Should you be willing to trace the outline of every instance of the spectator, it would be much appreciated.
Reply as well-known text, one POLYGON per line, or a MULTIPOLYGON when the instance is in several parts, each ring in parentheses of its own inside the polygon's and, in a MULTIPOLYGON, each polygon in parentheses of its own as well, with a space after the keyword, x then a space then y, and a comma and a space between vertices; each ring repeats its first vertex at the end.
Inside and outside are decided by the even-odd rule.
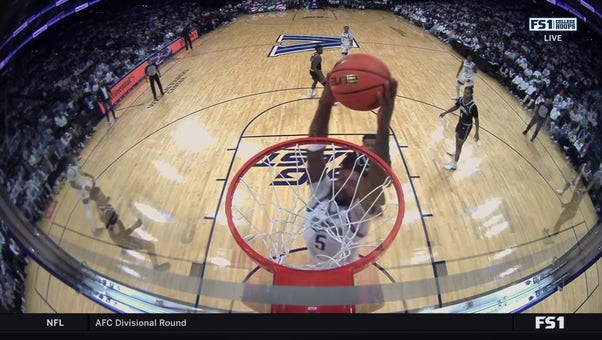
POLYGON ((111 92, 106 83, 101 83, 97 90, 96 95, 99 101, 99 103, 103 106, 104 110, 104 114, 106 118, 108 124, 111 125, 111 122, 109 116, 109 112, 111 112, 113 117, 114 121, 117 121, 118 119, 115 114, 114 106, 112 102, 112 96, 111 92))

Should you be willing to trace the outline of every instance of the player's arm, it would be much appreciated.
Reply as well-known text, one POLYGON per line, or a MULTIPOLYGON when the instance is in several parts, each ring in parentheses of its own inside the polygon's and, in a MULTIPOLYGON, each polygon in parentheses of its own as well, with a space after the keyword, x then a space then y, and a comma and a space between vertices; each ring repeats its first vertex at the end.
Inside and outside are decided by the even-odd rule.
POLYGON ((597 180, 595 176, 592 176, 592 177, 588 183, 583 188, 577 189, 580 192, 578 193, 584 194, 588 192, 594 185, 594 184, 597 180))
POLYGON ((585 193, 589 192, 589 191, 598 180, 598 170, 591 178, 589 182, 585 188, 584 188, 582 192, 585 193))
POLYGON ((126 235, 130 235, 132 233, 142 225, 140 224, 136 224, 136 223, 131 226, 127 229, 125 229, 125 228, 122 221, 120 220, 118 220, 117 224, 119 224, 122 229, 125 230, 126 235))
MULTIPOLYGON (((386 202, 384 193, 377 196, 375 204, 380 206, 384 206, 386 202)), ((380 192, 383 190, 381 189, 378 191, 380 192)), ((390 160, 390 155, 388 159, 390 160)), ((390 161, 388 163, 390 166, 390 161)), ((372 211, 374 211, 373 209, 372 211)), ((369 212, 371 212, 370 210, 369 212)))
POLYGON ((118 217, 115 226, 119 231, 119 233, 123 233, 126 235, 131 235, 134 231, 142 226, 142 222, 138 218, 132 225, 127 228, 125 226, 122 220, 118 217))
MULTIPOLYGON (((376 140, 373 152, 388 164, 391 164, 389 145, 390 123, 394 107, 398 83, 394 78, 385 83, 385 87, 383 93, 379 93, 379 101, 380 107, 377 116, 377 121, 376 140)), ((375 205, 382 203, 381 198, 383 194, 382 189, 383 185, 387 179, 387 175, 381 167, 372 165, 368 173, 366 179, 366 184, 360 185, 361 204, 366 211, 370 211, 375 205)))
POLYGON ((458 77, 463 67, 463 59, 460 64, 460 66, 457 72, 456 77, 458 77))
MULTIPOLYGON (((319 101, 317 109, 310 125, 308 136, 311 137, 328 137, 330 116, 334 100, 328 84, 326 84, 322 95, 319 101)), ((307 152, 307 169, 311 182, 319 181, 321 177, 326 163, 323 154, 325 146, 326 145, 316 144, 308 146, 307 152)))
POLYGON ((459 108, 459 104, 457 102, 454 106, 446 110, 440 114, 440 116, 441 118, 445 116, 445 115, 458 109, 459 108))
POLYGON ((575 176, 570 182, 571 187, 576 187, 579 183, 581 180, 581 176, 583 169, 584 165, 582 165, 579 169, 577 174, 575 176))

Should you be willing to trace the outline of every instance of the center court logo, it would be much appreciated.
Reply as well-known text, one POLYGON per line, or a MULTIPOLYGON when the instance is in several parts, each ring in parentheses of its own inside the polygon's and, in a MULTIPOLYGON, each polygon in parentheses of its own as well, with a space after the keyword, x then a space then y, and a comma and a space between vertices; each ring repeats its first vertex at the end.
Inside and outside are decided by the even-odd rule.
MULTIPOLYGON (((264 160, 254 165, 254 167, 268 167, 276 170, 276 174, 270 183, 270 186, 283 186, 302 185, 307 184, 309 180, 306 167, 306 155, 305 151, 301 151, 294 149, 284 149, 271 154, 264 160)), ((331 165, 340 163, 348 153, 353 152, 349 150, 337 147, 334 151, 324 151, 324 158, 328 165, 332 166, 328 172, 332 177, 336 171, 336 167, 331 165)))
MULTIPOLYGON (((299 35, 281 34, 277 39, 268 56, 270 57, 274 57, 287 54, 302 52, 313 51, 316 44, 320 44, 324 49, 331 48, 340 48, 341 44, 339 36, 328 36, 306 35, 299 35)), ((352 43, 352 47, 359 48, 359 46, 354 38, 352 43)))

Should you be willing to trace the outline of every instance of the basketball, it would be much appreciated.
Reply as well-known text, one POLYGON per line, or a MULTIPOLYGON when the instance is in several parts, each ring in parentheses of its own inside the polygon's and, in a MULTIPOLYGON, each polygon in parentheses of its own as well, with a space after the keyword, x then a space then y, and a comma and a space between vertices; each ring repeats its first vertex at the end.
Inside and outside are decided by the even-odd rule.
POLYGON ((366 54, 353 54, 345 57, 335 64, 329 75, 328 81, 334 98, 337 101, 351 109, 359 111, 368 111, 379 107, 378 97, 378 93, 384 91, 384 83, 391 78, 391 74, 387 66, 379 58, 366 54))

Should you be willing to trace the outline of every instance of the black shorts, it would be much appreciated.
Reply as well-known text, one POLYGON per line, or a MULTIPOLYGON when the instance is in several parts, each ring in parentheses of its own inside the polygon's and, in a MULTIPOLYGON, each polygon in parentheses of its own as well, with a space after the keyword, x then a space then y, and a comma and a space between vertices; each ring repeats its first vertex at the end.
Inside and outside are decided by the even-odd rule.
POLYGON ((118 214, 115 212, 113 212, 110 217, 105 226, 107 229, 111 229, 117 222, 119 218, 118 214))
POLYGON ((462 141, 465 141, 469 135, 470 132, 472 128, 472 124, 467 125, 467 124, 458 123, 455 130, 457 138, 462 141))
POLYGON ((322 72, 320 71, 314 71, 310 70, 309 72, 312 78, 312 80, 319 82, 323 84, 327 81, 326 80, 322 72))

